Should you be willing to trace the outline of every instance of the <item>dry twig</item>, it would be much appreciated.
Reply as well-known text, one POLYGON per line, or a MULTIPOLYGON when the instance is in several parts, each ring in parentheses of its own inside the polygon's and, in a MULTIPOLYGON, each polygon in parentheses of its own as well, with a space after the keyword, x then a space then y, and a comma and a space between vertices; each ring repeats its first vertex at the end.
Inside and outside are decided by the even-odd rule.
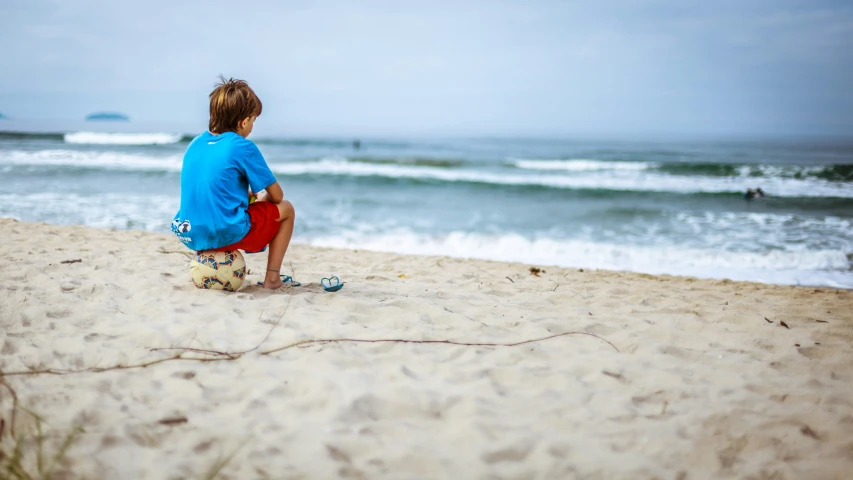
POLYGON ((462 346, 482 346, 505 347, 512 347, 551 339, 568 335, 584 335, 596 338, 610 345, 615 351, 619 352, 619 349, 613 344, 607 340, 596 335, 584 332, 565 332, 558 334, 512 343, 478 343, 460 342, 448 340, 420 340, 398 339, 352 339, 348 338, 326 339, 312 339, 304 340, 285 346, 259 353, 262 355, 268 355, 273 353, 307 344, 316 343, 336 343, 343 342, 366 343, 407 343, 430 344, 446 344, 462 346))
MULTIPOLYGON (((551 339, 569 335, 582 335, 596 338, 610 345, 618 353, 618 348, 608 340, 590 333, 572 331, 513 343, 467 342, 460 342, 448 340, 377 339, 363 339, 343 338, 321 339, 308 339, 259 353, 259 355, 267 355, 288 349, 314 343, 338 343, 342 342, 363 343, 405 343, 428 344, 444 344, 464 346, 512 347, 551 339)), ((121 364, 107 367, 91 367, 77 370, 65 369, 46 369, 11 372, 4 372, 0 375, 10 376, 48 374, 59 375, 78 373, 97 373, 105 371, 143 368, 168 361, 178 360, 202 362, 212 362, 237 360, 247 353, 258 348, 259 345, 252 349, 242 352, 230 353, 196 349, 185 349, 218 356, 213 358, 184 357, 184 352, 168 357, 137 364, 125 365, 121 364)))
MULTIPOLYGON (((9 392, 11 396, 13 401, 12 408, 10 416, 10 434, 13 438, 15 435, 15 427, 16 413, 18 409, 18 398, 16 393, 14 389, 5 381, 3 372, 0 372, 0 385, 4 386, 9 392)), ((0 431, 0 437, 2 437, 2 431, 0 431)))

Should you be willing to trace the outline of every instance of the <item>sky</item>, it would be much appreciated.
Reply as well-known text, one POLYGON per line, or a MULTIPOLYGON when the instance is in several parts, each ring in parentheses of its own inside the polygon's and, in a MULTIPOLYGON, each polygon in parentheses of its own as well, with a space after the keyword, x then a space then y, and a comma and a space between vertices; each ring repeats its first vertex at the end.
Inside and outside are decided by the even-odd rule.
POLYGON ((219 74, 247 80, 264 102, 264 113, 255 125, 258 132, 289 135, 375 135, 621 136, 666 135, 725 136, 853 135, 853 2, 816 0, 685 1, 681 0, 605 0, 325 1, 183 1, 3 0, 0 4, 0 113, 18 119, 79 119, 95 111, 121 111, 137 121, 155 125, 180 125, 188 131, 203 130, 207 123, 207 96, 219 74))

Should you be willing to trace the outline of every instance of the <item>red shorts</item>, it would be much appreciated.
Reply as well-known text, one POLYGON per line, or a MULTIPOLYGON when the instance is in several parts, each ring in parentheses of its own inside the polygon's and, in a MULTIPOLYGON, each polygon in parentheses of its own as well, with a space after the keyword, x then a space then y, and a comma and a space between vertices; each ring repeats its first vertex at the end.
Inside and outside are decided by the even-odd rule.
POLYGON ((248 211, 250 218, 250 230, 240 241, 228 246, 215 249, 217 251, 235 250, 237 249, 244 250, 248 253, 254 253, 263 251, 272 240, 278 232, 280 224, 279 220, 280 214, 277 205, 270 202, 263 201, 253 203, 248 206, 248 211))

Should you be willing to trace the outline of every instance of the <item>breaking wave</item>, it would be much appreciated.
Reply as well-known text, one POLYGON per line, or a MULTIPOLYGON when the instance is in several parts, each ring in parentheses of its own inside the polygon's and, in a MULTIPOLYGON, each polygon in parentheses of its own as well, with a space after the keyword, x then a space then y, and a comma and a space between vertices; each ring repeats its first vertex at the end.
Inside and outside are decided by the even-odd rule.
POLYGON ((588 171, 615 170, 628 170, 632 171, 641 170, 645 170, 656 164, 641 162, 605 161, 585 159, 552 160, 538 159, 510 159, 508 164, 517 168, 532 170, 557 171, 571 171, 575 172, 588 171))
MULTIPOLYGON (((586 189, 693 194, 697 193, 716 194, 725 193, 740 194, 747 188, 756 186, 753 180, 737 177, 679 176, 654 171, 629 169, 576 171, 561 175, 557 172, 542 173, 426 167, 391 164, 368 164, 350 161, 342 157, 324 159, 320 161, 280 163, 270 165, 274 172, 283 175, 309 175, 368 176, 425 181, 460 182, 508 186, 530 186, 567 189, 586 189)), ((816 178, 792 178, 777 177, 763 179, 760 185, 768 195, 783 197, 830 197, 853 198, 853 188, 847 184, 816 178)))
MULTIPOLYGON (((348 160, 342 156, 314 161, 270 162, 270 167, 276 174, 286 176, 335 176, 368 177, 407 180, 417 182, 448 182, 477 184, 501 187, 529 187, 580 190, 604 190, 628 192, 650 192, 684 194, 741 194, 746 188, 761 186, 769 197, 853 198, 853 186, 846 182, 832 181, 817 177, 773 177, 757 180, 747 177, 726 177, 691 175, 674 175, 653 170, 618 169, 614 170, 584 170, 569 172, 529 172, 517 169, 499 168, 454 168, 450 166, 427 166, 422 164, 370 163, 348 160)), ((41 151, 0 150, 0 166, 59 166, 73 168, 95 168, 129 170, 180 171, 182 154, 162 156, 102 151, 46 149, 41 151)))
POLYGON ((624 245, 578 240, 544 238, 532 239, 517 234, 491 235, 462 232, 455 232, 444 235, 424 235, 405 230, 393 233, 365 235, 357 229, 332 236, 315 237, 303 241, 312 245, 339 248, 351 248, 407 254, 450 256, 568 267, 594 268, 658 274, 688 275, 704 278, 722 278, 780 284, 809 285, 824 285, 847 288, 853 287, 853 275, 847 253, 840 250, 805 251, 779 250, 760 252, 737 252, 690 248, 661 248, 657 246, 624 245))
POLYGON ((111 133, 89 132, 64 133, 64 142, 72 144, 88 144, 111 145, 159 145, 179 143, 185 139, 185 135, 168 133, 111 133))

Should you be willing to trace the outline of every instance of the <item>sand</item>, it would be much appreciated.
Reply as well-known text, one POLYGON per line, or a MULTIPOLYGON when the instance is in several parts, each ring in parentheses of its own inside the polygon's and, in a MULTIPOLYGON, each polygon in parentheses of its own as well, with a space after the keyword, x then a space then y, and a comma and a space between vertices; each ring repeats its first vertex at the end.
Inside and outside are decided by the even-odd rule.
POLYGON ((531 265, 292 246, 285 265, 304 286, 269 292, 255 285, 267 261, 264 254, 245 256, 252 272, 238 293, 197 290, 189 280, 187 252, 174 236, 147 232, 102 230, 0 220, 0 371, 0 415, 5 425, 0 444, 8 456, 16 441, 25 448, 22 467, 36 473, 36 423, 27 411, 40 415, 45 439, 40 451, 48 458, 81 426, 54 469, 67 478, 200 478, 217 473, 223 478, 556 478, 851 478, 853 457, 853 291, 809 288, 539 266, 545 273, 530 275, 531 265), (468 346, 434 343, 309 343, 267 354, 270 350, 315 338, 443 340, 472 343, 513 343, 565 332, 582 332, 516 346, 468 346), (348 283, 337 293, 325 293, 317 282, 332 273, 348 283), (172 347, 231 353, 152 349, 172 347), (144 368, 115 368, 159 361, 144 368), (9 433, 15 411, 15 438, 9 433))

